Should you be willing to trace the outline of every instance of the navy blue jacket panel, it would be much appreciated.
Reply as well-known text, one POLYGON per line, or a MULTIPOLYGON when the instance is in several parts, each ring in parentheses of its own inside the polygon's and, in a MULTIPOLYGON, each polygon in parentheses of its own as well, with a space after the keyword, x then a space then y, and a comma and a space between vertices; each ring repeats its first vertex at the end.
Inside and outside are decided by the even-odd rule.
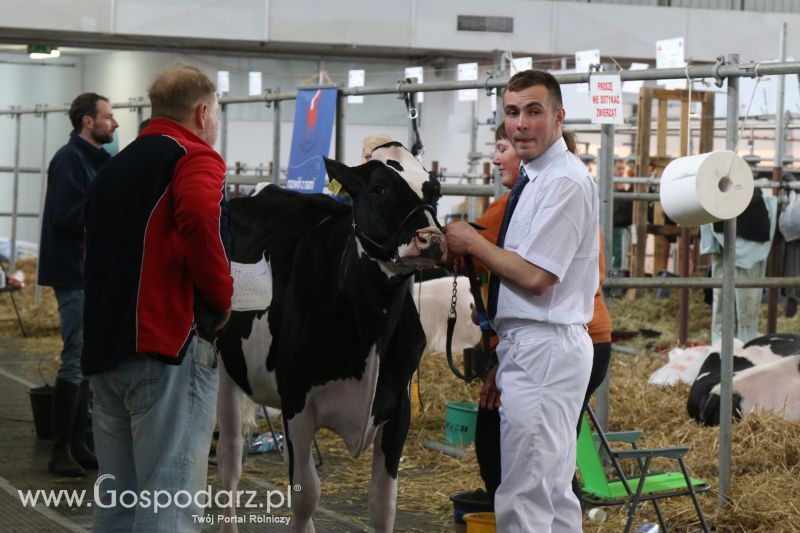
POLYGON ((42 229, 39 256, 38 285, 77 289, 83 288, 84 225, 84 208, 89 189, 98 170, 111 156, 102 148, 96 148, 72 131, 68 143, 58 150, 51 161, 48 169, 47 188, 42 219, 42 229))

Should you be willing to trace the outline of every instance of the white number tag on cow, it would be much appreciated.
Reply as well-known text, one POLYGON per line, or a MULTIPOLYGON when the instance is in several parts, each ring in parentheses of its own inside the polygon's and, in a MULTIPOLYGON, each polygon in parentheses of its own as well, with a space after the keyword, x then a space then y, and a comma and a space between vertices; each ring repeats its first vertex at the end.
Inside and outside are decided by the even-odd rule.
POLYGON ((234 292, 232 300, 232 311, 263 311, 269 307, 272 297, 272 279, 271 268, 263 256, 259 263, 249 264, 231 262, 231 273, 234 279, 234 292))

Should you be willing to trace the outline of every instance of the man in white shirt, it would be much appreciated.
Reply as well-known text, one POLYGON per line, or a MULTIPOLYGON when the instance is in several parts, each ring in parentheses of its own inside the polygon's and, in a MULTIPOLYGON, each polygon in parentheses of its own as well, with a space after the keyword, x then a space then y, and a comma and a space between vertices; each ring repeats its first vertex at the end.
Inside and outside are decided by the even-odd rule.
POLYGON ((447 225, 448 249, 458 255, 473 254, 493 272, 488 307, 493 326, 499 335, 497 385, 500 393, 502 481, 495 498, 497 531, 519 533, 573 532, 581 530, 581 508, 570 487, 575 465, 575 429, 592 366, 592 343, 584 325, 592 319, 594 295, 598 285, 598 200, 596 186, 581 161, 566 149, 561 130, 565 114, 558 82, 547 72, 529 69, 510 78, 504 93, 505 129, 522 161, 519 178, 510 196, 497 245, 490 243, 463 221, 447 225))

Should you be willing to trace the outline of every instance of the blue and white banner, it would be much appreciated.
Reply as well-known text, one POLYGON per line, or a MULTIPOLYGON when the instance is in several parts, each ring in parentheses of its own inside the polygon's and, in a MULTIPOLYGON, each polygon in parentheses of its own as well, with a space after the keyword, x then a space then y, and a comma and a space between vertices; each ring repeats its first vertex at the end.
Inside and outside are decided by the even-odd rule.
POLYGON ((322 193, 325 182, 326 172, 322 156, 327 156, 329 152, 337 103, 337 88, 303 90, 298 91, 287 181, 287 188, 305 193, 322 193))

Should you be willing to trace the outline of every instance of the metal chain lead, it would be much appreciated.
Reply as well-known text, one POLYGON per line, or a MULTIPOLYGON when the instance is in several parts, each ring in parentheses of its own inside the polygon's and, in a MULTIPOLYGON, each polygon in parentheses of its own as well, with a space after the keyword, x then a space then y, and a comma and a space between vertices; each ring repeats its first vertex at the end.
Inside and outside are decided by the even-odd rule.
POLYGON ((456 318, 457 314, 456 312, 457 292, 457 280, 458 274, 457 263, 457 259, 454 259, 453 268, 454 275, 453 280, 453 287, 451 301, 451 305, 449 313, 448 318, 456 318))

